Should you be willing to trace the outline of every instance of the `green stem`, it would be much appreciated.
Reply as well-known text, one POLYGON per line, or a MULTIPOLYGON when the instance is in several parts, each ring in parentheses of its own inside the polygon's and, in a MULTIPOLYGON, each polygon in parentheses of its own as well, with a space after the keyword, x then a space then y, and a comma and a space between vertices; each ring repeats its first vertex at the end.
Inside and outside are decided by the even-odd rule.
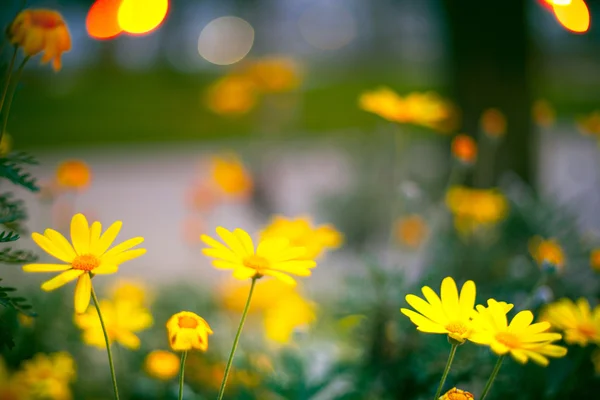
POLYGON ((8 118, 12 102, 16 89, 19 80, 25 65, 30 58, 30 56, 26 56, 23 60, 19 66, 15 75, 15 83, 11 92, 7 99, 6 105, 6 109, 3 113, 3 119, 2 128, 0 131, 0 143, 5 132, 8 121, 8 118))
POLYGON ((481 396, 479 400, 484 400, 487 395, 488 394, 495 379, 498 374, 504 358, 506 356, 500 356, 485 386, 481 396))
POLYGON ((7 70, 2 95, 0 98, 0 114, 2 110, 10 82, 10 80, 15 61, 16 59, 18 48, 19 47, 15 46, 14 51, 7 70))
POLYGON ((448 359, 438 388, 434 397, 434 400, 438 400, 441 394, 444 385, 452 364, 458 345, 456 344, 452 344, 452 345, 448 359))
POLYGON ((110 343, 101 312, 98 300, 95 292, 93 286, 91 288, 91 293, 94 304, 97 311, 100 322, 104 336, 107 350, 108 358, 111 374, 113 388, 116 400, 119 400, 119 397, 117 384, 116 377, 110 344, 110 343))
POLYGON ((218 395, 217 400, 221 400, 223 398, 225 390, 228 377, 241 334, 251 301, 252 295, 254 290, 257 277, 253 277, 250 289, 240 322, 233 344, 225 370, 223 378, 218 395))
POLYGON ((184 375, 185 367, 185 363, 187 356, 187 351, 184 351, 181 356, 180 372, 179 383, 179 400, 182 400, 183 398, 184 375))

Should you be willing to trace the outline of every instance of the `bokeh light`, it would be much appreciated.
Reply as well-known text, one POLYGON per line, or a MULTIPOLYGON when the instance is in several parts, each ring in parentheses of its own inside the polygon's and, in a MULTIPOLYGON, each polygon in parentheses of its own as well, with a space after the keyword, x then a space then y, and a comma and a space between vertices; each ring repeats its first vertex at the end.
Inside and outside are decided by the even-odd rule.
POLYGON ((139 35, 148 33, 156 29, 164 20, 167 14, 169 7, 169 0, 123 0, 118 11, 118 25, 126 32, 135 35, 139 35))
POLYGON ((589 29, 590 23, 590 15, 589 10, 584 0, 572 0, 568 5, 559 5, 555 0, 553 4, 553 8, 555 16, 559 23, 567 30, 577 33, 584 33, 589 29))
POLYGON ((305 40, 314 47, 323 50, 336 50, 348 44, 355 38, 357 31, 357 25, 354 17, 349 10, 340 5, 316 4, 310 7, 303 12, 298 22, 300 31, 305 40))
POLYGON ((117 15, 122 2, 122 0, 97 0, 91 7, 86 18, 86 28, 89 35, 96 39, 109 39, 118 36, 123 31, 117 20, 117 15))
POLYGON ((248 22, 240 18, 232 16, 223 16, 215 19, 208 23, 201 31, 198 41, 198 51, 201 56, 211 63, 219 65, 227 65, 235 63, 241 60, 248 54, 252 47, 254 42, 254 30, 248 22))

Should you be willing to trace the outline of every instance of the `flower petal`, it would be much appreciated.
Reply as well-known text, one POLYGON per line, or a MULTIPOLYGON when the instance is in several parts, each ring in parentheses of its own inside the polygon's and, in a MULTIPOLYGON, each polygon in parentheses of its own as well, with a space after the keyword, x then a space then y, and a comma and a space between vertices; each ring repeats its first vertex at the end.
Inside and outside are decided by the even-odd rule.
POLYGON ((442 305, 446 314, 450 320, 458 319, 458 313, 460 312, 459 305, 459 300, 457 287, 455 282, 452 277, 447 277, 442 281, 441 290, 441 297, 442 305))
POLYGON ((75 289, 74 304, 76 314, 81 314, 85 313, 90 301, 91 295, 91 279, 89 273, 83 273, 78 279, 75 289))
POLYGON ((62 234, 55 230, 51 229, 46 229, 43 234, 54 244, 72 261, 77 255, 71 244, 62 234))
POLYGON ((45 282, 41 286, 41 288, 46 291, 51 291, 60 287, 73 280, 77 278, 85 272, 82 270, 70 269, 45 282))
POLYGON ((233 273, 233 277, 237 279, 243 280, 251 278, 255 276, 257 272, 255 269, 244 267, 239 267, 234 269, 233 273))
POLYGON ((102 234, 97 242, 90 242, 90 252, 95 255, 100 256, 104 254, 112 244, 116 238, 120 231, 122 226, 122 221, 116 221, 102 234))
POLYGON ((79 255, 87 254, 89 252, 90 236, 90 231, 87 219, 83 214, 79 213, 72 217, 71 226, 71 241, 76 252, 79 255))
POLYGON ((226 244, 237 256, 243 258, 251 254, 247 252, 246 248, 244 246, 240 241, 238 237, 228 230, 222 227, 217 227, 216 231, 219 236, 226 244))
POLYGON ((90 241, 89 250, 91 254, 95 254, 91 250, 96 247, 98 242, 100 239, 102 227, 101 223, 97 221, 93 222, 90 228, 90 241))
POLYGON ((142 248, 138 248, 140 249, 136 249, 122 252, 113 256, 108 257, 104 256, 102 258, 102 263, 105 263, 117 265, 117 266, 127 261, 134 259, 143 255, 146 253, 146 249, 142 248))
POLYGON ((476 292, 476 288, 475 283, 471 280, 467 280, 463 285, 461 289, 459 300, 460 312, 462 318, 468 318, 473 312, 475 305, 476 292))
POLYGON ((112 274, 118 272, 118 265, 112 264, 102 264, 101 266, 91 271, 94 275, 99 275, 112 274))
POLYGON ((46 252, 56 258, 64 262, 69 263, 73 262, 73 258, 71 258, 55 244, 49 239, 47 237, 36 232, 32 233, 32 238, 36 244, 46 252))
POLYGON ((242 244, 245 250, 248 254, 254 254, 255 251, 253 242, 251 237, 250 236, 247 232, 239 228, 234 230, 234 235, 236 235, 238 239, 242 244))
POLYGON ((22 267, 24 272, 56 272, 65 271, 71 268, 71 264, 27 264, 22 267))
POLYGON ((117 245, 106 252, 101 256, 101 259, 109 258, 115 256, 136 246, 144 242, 144 237, 136 237, 125 241, 117 245))
POLYGON ((519 332, 525 330, 533 321, 534 317, 532 311, 524 310, 515 315, 509 325, 508 330, 511 332, 519 332))
POLYGON ((279 280, 284 283, 288 284, 294 287, 297 283, 294 278, 289 275, 288 274, 277 271, 269 270, 264 270, 260 272, 262 273, 262 274, 267 276, 271 276, 279 280))

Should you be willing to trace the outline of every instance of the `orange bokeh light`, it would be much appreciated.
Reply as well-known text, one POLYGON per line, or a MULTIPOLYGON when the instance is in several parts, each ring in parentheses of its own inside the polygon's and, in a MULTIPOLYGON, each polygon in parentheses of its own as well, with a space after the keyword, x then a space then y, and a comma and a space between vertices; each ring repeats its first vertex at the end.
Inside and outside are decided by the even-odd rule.
POLYGON ((117 19, 117 14, 123 0, 97 0, 92 6, 87 14, 86 23, 86 28, 89 35, 96 39, 109 39, 118 36, 123 30, 119 25, 117 19))
POLYGON ((584 0, 573 0, 567 5, 560 5, 554 2, 552 6, 556 18, 563 27, 568 30, 577 33, 584 33, 589 29, 590 23, 590 15, 589 10, 584 0))
POLYGON ((147 34, 157 28, 164 20, 167 14, 169 7, 169 0, 123 0, 119 8, 117 17, 118 23, 122 30, 130 34, 137 35, 147 34))

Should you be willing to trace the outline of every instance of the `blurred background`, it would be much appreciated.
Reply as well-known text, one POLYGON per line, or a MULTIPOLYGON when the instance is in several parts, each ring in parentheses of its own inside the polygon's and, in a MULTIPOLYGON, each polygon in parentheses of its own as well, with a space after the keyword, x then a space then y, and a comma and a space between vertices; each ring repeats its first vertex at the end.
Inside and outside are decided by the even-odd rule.
MULTIPOLYGON (((69 26, 73 44, 58 74, 35 60, 26 66, 15 96, 8 124, 13 149, 28 152, 40 162, 29 170, 39 179, 40 193, 15 190, 28 209, 27 232, 54 228, 66 234, 73 213, 79 212, 106 225, 122 219, 122 237, 144 236, 148 254, 123 266, 118 277, 136 282, 155 297, 153 332, 135 357, 120 349, 121 367, 134 377, 150 349, 162 346, 163 324, 171 314, 185 308, 213 317, 216 342, 213 361, 225 353, 239 314, 222 314, 224 286, 232 283, 201 254, 200 233, 213 235, 216 225, 258 233, 277 216, 310 218, 314 225, 335 229, 337 239, 326 249, 313 276, 302 283, 300 292, 315 308, 303 309, 282 342, 291 342, 295 331, 307 352, 303 356, 295 346, 266 350, 255 342, 240 358, 254 365, 253 353, 270 356, 269 366, 283 362, 299 382, 281 379, 253 386, 246 381, 235 398, 269 398, 257 386, 288 399, 347 399, 428 398, 445 355, 432 349, 419 354, 420 342, 397 344, 413 329, 398 312, 408 289, 427 282, 437 289, 440 277, 454 274, 457 280, 479 276, 485 292, 525 298, 536 281, 535 266, 528 257, 527 240, 534 235, 563 238, 569 261, 586 271, 574 275, 555 295, 576 293, 575 287, 596 294, 599 286, 589 267, 586 252, 598 242, 600 186, 600 107, 600 34, 595 22, 600 16, 600 3, 576 0, 559 7, 550 0, 474 1, 470 0, 123 0, 132 11, 120 14, 121 0, 27 1, 27 6, 58 9, 69 26), (446 189, 458 183, 482 189, 500 188, 510 209, 491 233, 465 241, 445 204, 446 189), (423 123, 398 123, 365 105, 365 94, 385 86, 404 96, 417 92, 432 93, 444 100, 452 121, 439 129, 423 123), (462 159, 450 146, 456 134, 466 134, 479 141, 478 161, 462 159), (313 366, 304 365, 311 351, 324 357, 313 366), (361 354, 351 340, 373 345, 361 354), (352 368, 367 359, 370 373, 352 368), (395 381, 384 371, 393 370, 406 378, 395 381), (344 337, 345 345, 332 339, 333 332, 344 337), (500 268, 484 273, 481 268, 493 265, 500 268), (502 286, 503 279, 510 279, 514 286, 502 286), (413 367, 398 367, 401 359, 413 367)), ((39 315, 31 326, 14 322, 18 350, 4 357, 12 368, 37 352, 68 350, 81 366, 104 365, 104 352, 88 354, 69 313, 58 313, 60 307, 70 310, 72 286, 47 295, 37 288, 46 278, 12 268, 1 275, 24 291, 39 315), (51 304, 55 312, 43 315, 51 304)), ((589 381, 547 389, 545 398, 586 395, 600 386, 589 364, 589 381)), ((80 367, 75 399, 109 399, 104 380, 91 384, 80 367)), ((128 398, 163 398, 145 375, 123 385, 128 398)), ((23 4, 8 0, 0 2, 0 24, 7 26, 23 4)), ((456 378, 480 389, 486 376, 465 372, 456 378)), ((209 396, 205 383, 192 382, 189 396, 209 396)), ((27 234, 17 247, 38 252, 27 234)), ((559 378, 533 371, 539 385, 559 378)), ((111 278, 98 283, 100 293, 111 293, 111 278)), ((541 387, 531 383, 530 395, 541 387)), ((1 55, 8 62, 8 48, 1 55)))

